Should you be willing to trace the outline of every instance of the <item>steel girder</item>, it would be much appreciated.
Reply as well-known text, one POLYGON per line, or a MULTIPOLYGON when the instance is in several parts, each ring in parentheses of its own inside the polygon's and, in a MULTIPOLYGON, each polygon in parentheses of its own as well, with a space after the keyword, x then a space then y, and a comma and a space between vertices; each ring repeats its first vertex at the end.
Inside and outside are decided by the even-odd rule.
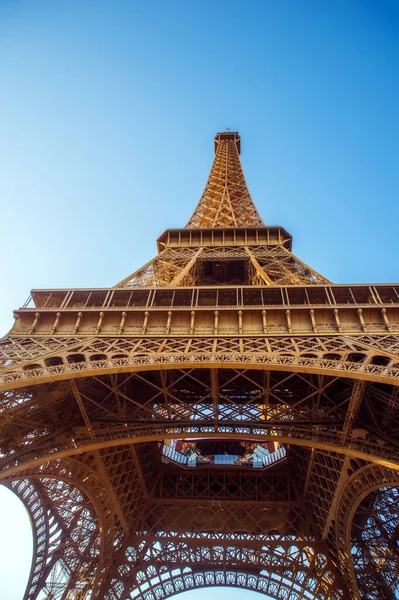
POLYGON ((337 288, 291 253, 292 238, 282 227, 265 227, 248 192, 240 162, 240 136, 228 131, 215 136, 215 161, 200 201, 185 230, 168 230, 158 240, 158 256, 108 290, 55 290, 33 293, 33 307, 19 309, 13 329, 0 343, 0 482, 10 486, 28 508, 34 533, 34 558, 25 600, 33 600, 43 593, 50 599, 161 600, 186 589, 215 585, 243 587, 288 600, 381 598, 392 600, 399 571, 397 494, 399 462, 399 287, 337 288), (169 462, 162 450, 165 440, 238 440, 255 446, 276 441, 284 447, 284 460, 258 471, 254 467, 202 465, 194 469, 169 462))

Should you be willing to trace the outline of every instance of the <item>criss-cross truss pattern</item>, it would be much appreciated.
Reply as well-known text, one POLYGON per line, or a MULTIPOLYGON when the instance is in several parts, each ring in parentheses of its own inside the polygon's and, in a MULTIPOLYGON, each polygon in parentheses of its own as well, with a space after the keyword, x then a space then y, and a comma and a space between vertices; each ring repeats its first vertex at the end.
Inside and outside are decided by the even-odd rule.
POLYGON ((205 189, 195 210, 186 227, 191 228, 216 228, 263 227, 264 224, 257 210, 249 193, 240 161, 240 136, 236 133, 225 132, 224 134, 218 134, 215 138, 215 157, 205 189))
POLYGON ((221 246, 208 248, 167 248, 140 269, 121 282, 119 286, 128 287, 179 287, 212 285, 216 284, 223 285, 228 281, 229 284, 266 285, 294 285, 327 283, 328 281, 297 258, 285 246, 261 246, 225 247, 221 246), (220 262, 224 267, 217 266, 220 262))
POLYGON ((292 237, 281 227, 265 227, 247 191, 239 159, 240 137, 229 130, 215 137, 216 156, 206 189, 186 228, 166 231, 158 239, 158 256, 114 287, 94 289, 34 290, 23 307, 15 311, 15 325, 0 342, 0 480, 22 500, 31 516, 34 544, 33 562, 24 600, 162 600, 185 590, 225 584, 260 592, 271 598, 290 600, 394 600, 399 597, 399 285, 334 285, 291 253, 292 237))

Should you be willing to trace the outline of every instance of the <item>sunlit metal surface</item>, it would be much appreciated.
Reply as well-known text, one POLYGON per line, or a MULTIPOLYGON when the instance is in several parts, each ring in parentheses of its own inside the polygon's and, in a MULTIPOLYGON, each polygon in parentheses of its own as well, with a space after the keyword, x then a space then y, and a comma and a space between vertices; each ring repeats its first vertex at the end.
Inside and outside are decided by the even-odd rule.
POLYGON ((292 254, 292 237, 280 226, 268 227, 262 221, 249 194, 240 163, 240 136, 230 130, 215 136, 215 160, 204 192, 186 228, 167 231, 158 238, 158 255, 112 288, 102 289, 34 290, 25 305, 16 311, 14 328, 0 343, 0 480, 20 496, 30 515, 34 536, 34 557, 25 600, 47 597, 53 600, 160 600, 187 589, 226 584, 259 591, 276 599, 299 600, 390 599, 398 598, 399 380, 399 285, 334 285, 292 254))

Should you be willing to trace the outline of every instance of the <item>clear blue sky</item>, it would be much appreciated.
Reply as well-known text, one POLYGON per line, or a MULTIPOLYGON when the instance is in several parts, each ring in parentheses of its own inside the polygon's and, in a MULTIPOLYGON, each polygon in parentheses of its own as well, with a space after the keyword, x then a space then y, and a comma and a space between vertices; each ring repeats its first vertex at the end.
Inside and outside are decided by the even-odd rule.
MULTIPOLYGON (((395 0, 279 0, 243 1, 225 0, 55 1, 0 0, 0 171, 2 286, 0 298, 0 331, 5 334, 12 324, 12 310, 23 303, 32 287, 96 287, 113 285, 155 254, 155 239, 165 228, 184 226, 199 198, 212 162, 212 135, 228 126, 242 134, 242 160, 250 190, 266 223, 284 225, 294 236, 294 252, 333 282, 397 282, 397 259, 399 115, 399 2, 395 0)), ((0 559, 0 600, 19 600, 24 582, 22 552, 12 553, 8 545, 11 534, 3 526, 1 535, 11 566, 0 559)), ((8 513, 6 494, 0 495, 0 516, 8 513)), ((206 598, 216 598, 216 592, 209 591, 206 598)), ((19 543, 29 549, 29 541, 19 543)))

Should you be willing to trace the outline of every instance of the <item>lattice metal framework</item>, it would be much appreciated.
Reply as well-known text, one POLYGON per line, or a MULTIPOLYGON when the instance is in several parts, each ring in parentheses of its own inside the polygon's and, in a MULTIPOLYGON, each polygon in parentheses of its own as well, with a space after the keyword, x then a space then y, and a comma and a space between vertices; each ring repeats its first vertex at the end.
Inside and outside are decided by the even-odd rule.
POLYGON ((283 228, 264 225, 249 194, 240 164, 240 135, 229 131, 216 135, 214 163, 204 193, 185 229, 167 231, 158 238, 158 256, 111 289, 35 290, 25 305, 15 312, 15 326, 0 343, 0 480, 20 497, 31 515, 35 552, 25 600, 43 597, 55 599, 160 600, 187 589, 216 585, 230 585, 256 590, 278 599, 393 599, 398 597, 399 555, 398 487, 399 483, 399 285, 340 286, 332 284, 291 253, 292 238, 283 228), (196 440, 195 448, 252 448, 248 456, 185 461, 169 460, 164 441, 184 449, 186 440, 196 440), (265 455, 274 442, 281 451, 276 462, 265 455), (252 458, 262 448, 261 460, 252 458))

